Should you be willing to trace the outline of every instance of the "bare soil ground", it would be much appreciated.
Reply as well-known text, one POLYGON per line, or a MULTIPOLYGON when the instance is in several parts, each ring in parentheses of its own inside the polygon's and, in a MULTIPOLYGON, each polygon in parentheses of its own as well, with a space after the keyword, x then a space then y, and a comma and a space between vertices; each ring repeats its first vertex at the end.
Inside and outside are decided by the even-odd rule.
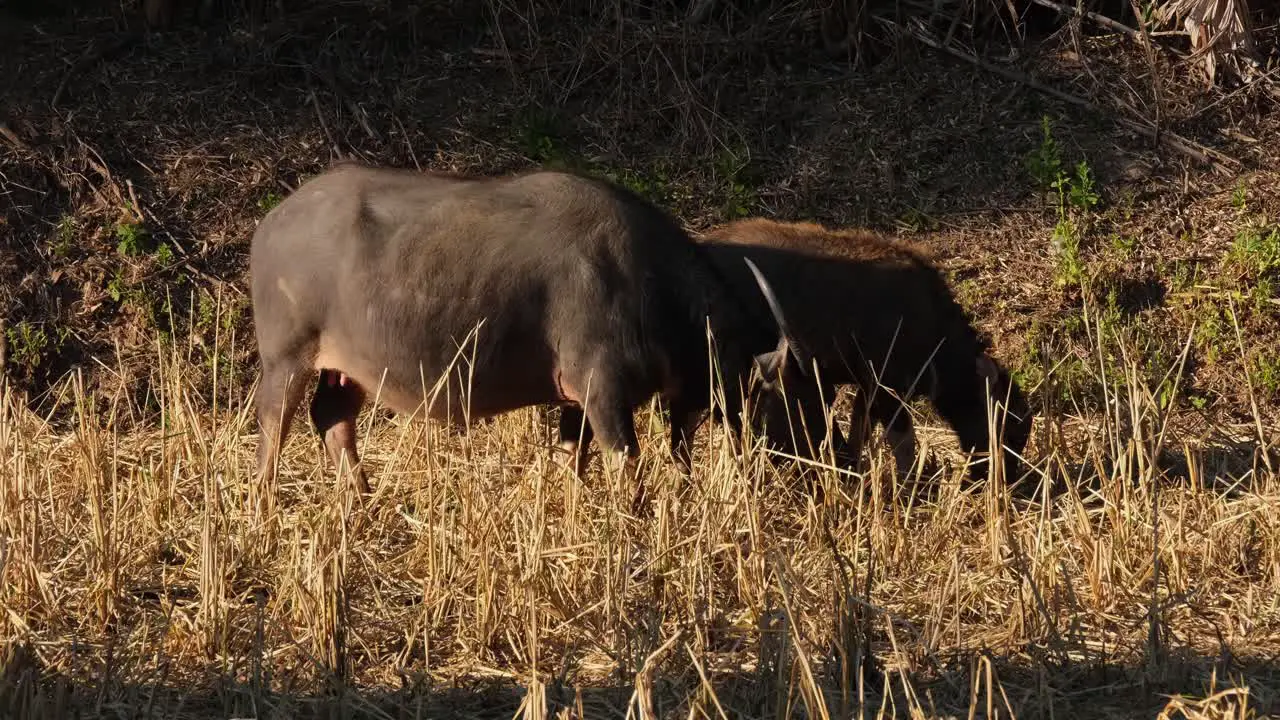
MULTIPOLYGON (((1186 60, 1165 48, 1150 62, 1137 41, 1069 24, 1004 64, 1104 107, 1100 115, 904 39, 883 63, 859 70, 814 50, 812 15, 793 9, 768 17, 729 13, 697 27, 639 5, 472 2, 418 4, 317 2, 261 18, 138 34, 113 5, 29 21, 0 9, 0 297, 7 377, 0 413, 1 635, 6 642, 0 713, 56 718, 74 704, 84 716, 508 716, 581 703, 587 718, 650 711, 659 716, 753 717, 832 713, 1055 717, 1223 717, 1279 711, 1280 484, 1274 469, 1280 424, 1280 111, 1272 85, 1206 89, 1186 60), (371 516, 334 487, 310 441, 296 436, 281 507, 265 518, 243 507, 253 429, 244 410, 255 372, 244 271, 254 221, 340 153, 398 166, 495 173, 546 164, 605 174, 658 200, 696 230, 746 214, 888 229, 930 251, 1043 412, 1029 457, 1065 494, 1029 507, 1012 504, 997 483, 962 492, 950 474, 932 494, 886 488, 886 467, 815 505, 786 469, 733 461, 713 433, 704 443, 704 482, 685 488, 655 456, 658 519, 629 519, 605 475, 583 487, 552 464, 544 414, 528 410, 465 437, 370 419, 371 460, 382 479, 371 516), (1115 117, 1158 118, 1212 165, 1116 124, 1115 117)), ((924 436, 945 456, 949 435, 936 427, 924 436)), ((1259 30, 1263 48, 1277 46, 1274 24, 1259 30)), ((653 418, 646 447, 662 446, 653 418)))

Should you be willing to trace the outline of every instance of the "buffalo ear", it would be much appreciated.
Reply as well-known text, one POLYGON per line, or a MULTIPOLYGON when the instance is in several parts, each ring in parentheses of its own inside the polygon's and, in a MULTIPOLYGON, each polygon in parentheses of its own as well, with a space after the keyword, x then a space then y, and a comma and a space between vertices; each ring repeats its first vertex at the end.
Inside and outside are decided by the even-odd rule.
POLYGON ((1000 375, 1000 370, 994 359, 984 352, 976 360, 976 372, 994 385, 999 381, 1000 375))
MULTIPOLYGON (((799 374, 807 376, 810 360, 798 342, 794 341, 789 325, 773 289, 756 264, 748 256, 743 259, 756 281, 776 323, 781 336, 776 350, 756 357, 758 365, 778 354, 790 354, 797 363, 799 374)), ((780 357, 775 360, 776 370, 773 375, 775 380, 779 373, 785 369, 785 358, 780 357)), ((765 374, 766 382, 771 382, 770 375, 765 374)))
POLYGON ((771 388, 780 380, 787 369, 789 363, 794 356, 793 351, 787 339, 783 336, 774 350, 756 355, 754 359, 754 363, 766 388, 771 388))

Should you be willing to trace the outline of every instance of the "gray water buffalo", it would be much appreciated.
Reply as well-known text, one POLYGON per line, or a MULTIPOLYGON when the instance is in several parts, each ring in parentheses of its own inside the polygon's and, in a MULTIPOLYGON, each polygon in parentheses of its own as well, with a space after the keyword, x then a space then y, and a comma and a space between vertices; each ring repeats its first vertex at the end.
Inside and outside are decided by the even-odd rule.
MULTIPOLYGON (((856 463, 873 420, 882 424, 900 472, 914 464, 916 448, 912 418, 900 401, 925 396, 958 435, 962 449, 981 455, 989 448, 988 395, 1008 412, 996 414, 997 437, 1003 439, 1005 473, 1016 478, 1021 466, 1017 458, 1029 439, 1032 412, 1026 398, 1005 369, 996 362, 936 268, 916 251, 880 235, 860 230, 831 230, 816 224, 750 219, 717 227, 697 240, 732 287, 751 288, 757 281, 743 259, 749 259, 770 279, 779 303, 787 309, 790 336, 818 365, 820 381, 815 393, 789 392, 790 407, 775 393, 761 396, 755 417, 770 446, 811 458, 826 434, 827 410, 839 385, 857 386, 852 421, 853 435, 847 443, 837 428, 831 428, 832 443, 842 466, 856 463)), ((582 414, 569 410, 562 414, 562 436, 568 435, 582 414)), ((746 300, 755 312, 766 312, 758 292, 746 300)), ((970 464, 970 477, 976 480, 986 474, 981 464, 970 464)))
MULTIPOLYGON (((333 464, 345 457, 362 492, 370 489, 356 450, 355 420, 368 394, 374 390, 392 411, 460 422, 534 405, 581 406, 604 447, 633 459, 638 450, 632 411, 657 392, 671 409, 671 451, 687 467, 689 441, 709 403, 711 376, 706 330, 713 334, 721 376, 742 390, 755 367, 766 386, 799 369, 780 316, 756 315, 742 309, 769 287, 728 288, 704 252, 669 215, 630 191, 603 181, 561 172, 537 172, 507 177, 471 177, 374 168, 345 162, 306 182, 262 220, 252 240, 250 263, 253 312, 262 369, 257 401, 260 441, 257 473, 260 481, 274 479, 279 449, 313 372, 321 371, 309 413, 333 464)), ((741 394, 725 392, 724 414, 737 426, 741 394)))

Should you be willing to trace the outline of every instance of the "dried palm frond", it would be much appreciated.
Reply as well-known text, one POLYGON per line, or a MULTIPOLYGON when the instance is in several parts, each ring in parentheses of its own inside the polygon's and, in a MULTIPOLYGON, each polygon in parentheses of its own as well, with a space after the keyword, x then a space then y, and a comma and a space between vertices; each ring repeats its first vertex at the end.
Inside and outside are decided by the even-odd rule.
POLYGON ((1195 56, 1202 59, 1209 84, 1214 83, 1220 65, 1242 78, 1248 73, 1248 68, 1256 67, 1256 52, 1250 20, 1248 0, 1168 0, 1157 12, 1157 20, 1162 23, 1181 21, 1189 35, 1195 56))

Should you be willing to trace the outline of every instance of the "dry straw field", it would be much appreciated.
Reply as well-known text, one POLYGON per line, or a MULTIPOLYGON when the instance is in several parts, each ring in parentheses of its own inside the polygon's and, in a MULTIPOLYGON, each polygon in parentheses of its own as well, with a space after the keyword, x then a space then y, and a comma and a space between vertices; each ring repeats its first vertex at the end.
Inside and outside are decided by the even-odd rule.
MULTIPOLYGON (((387 2, 268 8, 139 34, 133 5, 108 3, 41 15, 20 2, 0 14, 0 316, 6 320, 0 424, 0 717, 29 718, 1131 718, 1242 720, 1280 711, 1280 359, 1280 181, 1273 73, 1233 86, 1206 86, 1183 38, 1164 35, 1149 49, 1134 35, 1076 20, 1029 39, 1025 58, 982 69, 976 24, 942 43, 922 26, 866 41, 880 62, 856 67, 813 42, 823 17, 804 3, 717 3, 694 25, 680 3, 387 2), (680 478, 665 455, 665 419, 651 407, 638 416, 653 516, 632 516, 629 491, 599 462, 579 481, 553 450, 554 411, 532 407, 463 430, 366 411, 359 431, 376 492, 363 500, 338 481, 300 420, 287 446, 275 504, 252 502, 254 342, 241 271, 254 221, 338 152, 382 163, 488 173, 546 164, 601 172, 662 202, 695 229, 749 214, 891 229, 938 257, 962 300, 1033 397, 1038 414, 1020 488, 998 475, 968 486, 952 434, 922 405, 914 408, 929 461, 920 477, 894 478, 891 457, 878 443, 858 476, 732 447, 718 426, 699 433, 691 481, 680 478), (1129 124, 1160 116, 1159 145, 1129 124)), ((1256 14, 1257 46, 1275 45, 1275 17, 1256 14)))

